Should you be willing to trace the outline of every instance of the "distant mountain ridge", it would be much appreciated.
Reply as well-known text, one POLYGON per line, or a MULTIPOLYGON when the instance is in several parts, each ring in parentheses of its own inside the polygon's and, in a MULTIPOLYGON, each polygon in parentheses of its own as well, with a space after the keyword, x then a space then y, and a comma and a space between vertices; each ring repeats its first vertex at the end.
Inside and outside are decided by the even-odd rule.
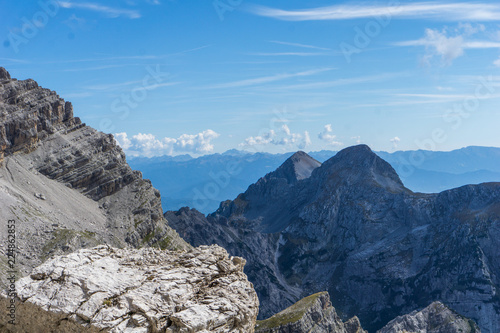
MULTIPOLYGON (((186 155, 172 157, 166 156, 150 158, 128 158, 130 165, 134 168, 142 171, 163 193, 162 201, 164 210, 176 210, 183 206, 193 207, 206 214, 215 211, 221 201, 233 198, 246 190, 248 186, 257 181, 261 176, 277 168, 294 153, 277 154, 261 153, 251 154, 243 151, 231 150, 221 154, 206 155, 196 158, 186 155), (231 174, 227 182, 218 181, 217 175, 227 172, 227 165, 237 165, 237 173, 231 174)), ((448 152, 428 151, 397 151, 393 153, 375 152, 392 165, 405 185, 414 192, 435 193, 469 184, 477 184, 485 182, 500 181, 500 148, 472 146, 448 152)), ((320 162, 324 162, 336 154, 336 151, 321 151, 308 153, 311 157, 320 162)))
MULTIPOLYGON (((491 333, 500 331, 500 301, 497 291, 500 285, 500 183, 469 185, 434 194, 415 193, 404 186, 393 167, 375 154, 365 145, 346 148, 313 170, 310 177, 294 181, 291 168, 284 167, 263 177, 233 200, 224 201, 215 212, 206 216, 192 209, 184 208, 176 212, 166 212, 165 216, 184 239, 194 245, 217 243, 226 248, 230 254, 245 257, 248 262, 245 271, 254 285, 262 304, 259 318, 263 319, 289 306, 304 296, 324 290, 330 292, 332 303, 345 320, 355 315, 359 317, 363 327, 371 331, 378 329, 396 317, 427 306, 435 301, 441 301, 462 315, 477 320, 482 332, 491 333)), ((292 156, 283 166, 294 162, 292 156)))

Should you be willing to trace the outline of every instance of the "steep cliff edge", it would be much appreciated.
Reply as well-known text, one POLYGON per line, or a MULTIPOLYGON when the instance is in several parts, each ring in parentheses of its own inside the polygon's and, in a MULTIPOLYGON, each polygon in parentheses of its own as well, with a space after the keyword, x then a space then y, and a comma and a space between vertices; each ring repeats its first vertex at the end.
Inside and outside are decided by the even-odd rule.
POLYGON ((192 210, 166 213, 173 227, 194 245, 215 243, 248 260, 245 270, 255 287, 261 302, 260 320, 286 308, 305 296, 325 290, 331 295, 333 305, 345 319, 357 315, 364 328, 374 332, 396 317, 427 306, 438 299, 459 313, 476 321, 483 333, 495 333, 500 331, 500 300, 498 295, 500 268, 500 183, 489 183, 466 186, 436 194, 415 193, 405 188, 393 168, 363 144, 345 149, 312 171, 311 175, 292 184, 287 175, 268 174, 234 200, 221 203, 220 209, 206 217, 192 210))
POLYGON ((302 299, 293 305, 268 319, 257 322, 255 332, 258 333, 287 333, 291 332, 324 333, 367 333, 361 327, 358 318, 354 316, 344 324, 331 304, 328 292, 321 292, 302 299))
MULTIPOLYGON (((104 243, 120 247, 129 245, 136 247, 150 245, 173 249, 190 247, 168 225, 163 217, 159 192, 137 171, 133 171, 128 165, 123 152, 111 135, 99 132, 87 126, 74 116, 71 103, 63 101, 55 92, 40 87, 35 81, 30 79, 21 81, 12 78, 4 68, 0 69, 0 229, 7 230, 7 220, 16 221, 16 239, 17 253, 16 268, 19 276, 29 273, 31 269, 52 255, 71 252, 82 247, 89 247, 104 243)), ((2 259, 0 264, 4 275, 6 262, 2 259)), ((6 253, 6 247, 0 247, 3 259, 6 253)))

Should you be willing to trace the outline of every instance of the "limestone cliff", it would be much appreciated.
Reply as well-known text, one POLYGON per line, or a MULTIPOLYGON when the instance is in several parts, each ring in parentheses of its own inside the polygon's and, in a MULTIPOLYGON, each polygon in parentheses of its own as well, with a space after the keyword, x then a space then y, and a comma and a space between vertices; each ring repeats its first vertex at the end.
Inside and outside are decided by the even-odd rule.
MULTIPOLYGON (((13 79, 5 69, 0 67, 0 228, 5 231, 7 220, 16 220, 17 252, 16 269, 20 276, 29 273, 31 269, 50 256, 73 251, 80 248, 105 243, 120 247, 127 246, 139 247, 149 245, 172 249, 190 247, 168 225, 163 217, 160 194, 148 180, 142 179, 141 173, 130 168, 121 149, 110 134, 104 134, 82 123, 79 118, 73 116, 73 106, 58 96, 55 92, 41 87, 32 79, 20 81, 13 79)), ((6 250, 2 233, 1 257, 5 258, 6 250)), ((3 277, 6 262, 2 259, 0 264, 3 277)))

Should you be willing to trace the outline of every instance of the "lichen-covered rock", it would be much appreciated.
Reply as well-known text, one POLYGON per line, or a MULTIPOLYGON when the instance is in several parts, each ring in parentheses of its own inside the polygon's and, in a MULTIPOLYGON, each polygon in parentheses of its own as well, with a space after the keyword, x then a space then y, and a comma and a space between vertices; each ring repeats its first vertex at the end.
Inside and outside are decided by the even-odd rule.
POLYGON ((440 302, 435 302, 420 311, 415 311, 406 315, 398 317, 388 323, 385 327, 378 331, 378 333, 400 333, 404 332, 411 333, 480 333, 480 329, 475 322, 460 315, 451 310, 440 302))
POLYGON ((244 333, 253 332, 259 305, 256 293, 243 271, 245 260, 237 257, 229 257, 225 250, 217 246, 205 246, 186 252, 164 251, 150 248, 136 249, 118 249, 105 246, 100 246, 90 249, 83 249, 68 255, 56 257, 35 268, 30 276, 22 278, 16 284, 17 295, 23 303, 29 302, 55 313, 63 314, 83 325, 108 329, 112 332, 165 332, 169 333, 186 332, 237 332, 244 333))
POLYGON ((331 304, 328 292, 321 292, 302 299, 293 305, 268 319, 257 322, 255 332, 258 333, 336 333, 365 333, 356 317, 351 318, 348 322, 344 323, 342 321, 331 304))

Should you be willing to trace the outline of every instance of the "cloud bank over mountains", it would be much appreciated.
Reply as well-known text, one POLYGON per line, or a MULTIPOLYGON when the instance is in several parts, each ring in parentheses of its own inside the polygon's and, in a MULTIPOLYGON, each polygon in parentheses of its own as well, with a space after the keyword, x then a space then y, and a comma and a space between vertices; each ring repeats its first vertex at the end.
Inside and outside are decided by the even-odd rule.
POLYGON ((140 156, 149 157, 167 155, 174 155, 182 153, 202 154, 211 153, 214 149, 213 140, 221 135, 209 129, 197 134, 183 134, 177 138, 173 138, 165 137, 160 139, 152 134, 144 134, 140 133, 130 137, 124 132, 114 134, 115 138, 118 143, 125 151, 129 155, 135 157, 140 156))
MULTIPOLYGON (((116 141, 127 154, 132 157, 151 157, 167 155, 172 156, 182 154, 204 155, 214 152, 214 140, 220 137, 220 134, 210 129, 208 129, 196 134, 183 134, 176 138, 167 137, 159 138, 152 134, 140 133, 130 136, 126 132, 116 133, 114 135, 116 141)), ((237 148, 254 152, 261 151, 265 151, 269 146, 280 147, 285 151, 303 150, 312 145, 311 135, 307 130, 303 132, 293 132, 286 123, 276 130, 268 129, 256 136, 249 136, 237 146, 237 148)), ((328 147, 339 147, 344 143, 337 141, 337 137, 333 132, 331 124, 324 125, 324 130, 316 136, 328 147)))
POLYGON ((239 148, 247 148, 257 146, 268 146, 266 145, 282 146, 285 148, 294 148, 303 149, 310 145, 311 141, 310 136, 308 131, 304 131, 304 133, 293 133, 287 125, 283 124, 279 130, 269 130, 261 135, 257 136, 251 136, 245 139, 244 142, 239 144, 239 148))

